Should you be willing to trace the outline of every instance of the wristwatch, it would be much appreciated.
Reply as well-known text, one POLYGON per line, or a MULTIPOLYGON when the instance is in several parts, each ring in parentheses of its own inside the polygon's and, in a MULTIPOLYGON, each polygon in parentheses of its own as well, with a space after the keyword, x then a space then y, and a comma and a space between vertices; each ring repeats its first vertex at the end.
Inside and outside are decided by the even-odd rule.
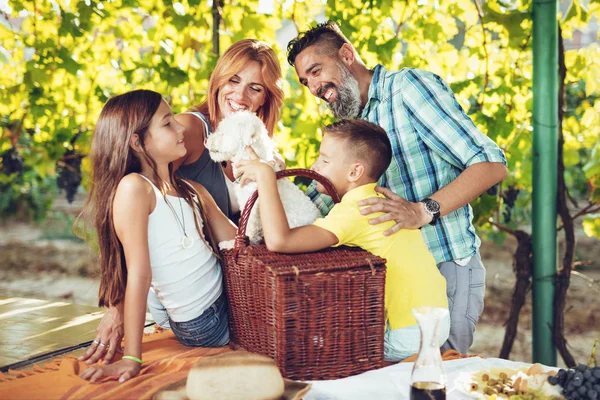
POLYGON ((440 216, 440 205, 437 201, 430 198, 427 198, 422 201, 423 205, 424 203, 424 208, 427 213, 432 216, 432 220, 429 224, 433 226, 435 226, 440 216))

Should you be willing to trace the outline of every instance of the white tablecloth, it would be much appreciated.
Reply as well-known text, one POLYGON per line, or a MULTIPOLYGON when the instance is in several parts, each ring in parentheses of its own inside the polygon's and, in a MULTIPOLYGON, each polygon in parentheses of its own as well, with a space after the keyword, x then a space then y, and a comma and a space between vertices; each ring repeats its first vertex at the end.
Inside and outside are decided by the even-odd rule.
MULTIPOLYGON (((306 400, 400 400, 409 398, 411 373, 414 363, 400 363, 395 365, 338 380, 322 381, 311 381, 312 388, 304 398, 306 400)), ((483 359, 477 357, 447 361, 443 362, 447 380, 447 399, 471 399, 454 388, 454 382, 459 375, 464 372, 473 372, 498 367, 515 369, 524 366, 530 366, 530 364, 494 358, 483 359)))

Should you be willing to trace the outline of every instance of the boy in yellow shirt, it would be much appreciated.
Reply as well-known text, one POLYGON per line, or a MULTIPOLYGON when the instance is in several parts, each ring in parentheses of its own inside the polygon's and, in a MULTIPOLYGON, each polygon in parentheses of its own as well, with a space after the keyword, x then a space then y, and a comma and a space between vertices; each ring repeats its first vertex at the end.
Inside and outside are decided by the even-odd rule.
MULTIPOLYGON (((375 191, 376 183, 389 166, 392 156, 391 145, 385 132, 381 127, 364 120, 355 119, 340 121, 326 127, 320 150, 320 155, 313 169, 330 180, 341 197, 341 202, 335 205, 327 216, 316 220, 312 225, 290 229, 277 190, 275 173, 270 165, 259 160, 241 161, 236 165, 240 175, 242 185, 249 181, 257 181, 260 212, 266 247, 271 251, 286 253, 314 252, 331 246, 347 245, 360 247, 376 255, 387 259, 387 268, 385 294, 386 328, 384 340, 384 352, 386 361, 399 361, 418 352, 420 337, 419 329, 411 312, 412 308, 426 306, 448 308, 445 279, 440 273, 419 230, 402 230, 386 237, 382 233, 395 225, 394 221, 374 225, 368 224, 373 215, 365 216, 361 215, 358 201, 371 197, 384 197, 375 191)), ((449 320, 446 320, 441 330, 440 344, 448 338, 449 320)), ((325 194, 325 189, 319 184, 316 190, 325 194)))

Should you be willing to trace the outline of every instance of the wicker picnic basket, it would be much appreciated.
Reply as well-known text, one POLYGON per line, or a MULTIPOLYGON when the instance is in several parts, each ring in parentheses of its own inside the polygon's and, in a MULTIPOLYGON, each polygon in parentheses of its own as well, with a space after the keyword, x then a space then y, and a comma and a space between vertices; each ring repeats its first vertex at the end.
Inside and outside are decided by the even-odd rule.
MULTIPOLYGON (((321 380, 341 378, 382 367, 383 359, 385 260, 361 249, 348 247, 342 247, 304 254, 281 254, 268 251, 265 245, 249 245, 245 234, 250 212, 258 196, 255 192, 246 205, 240 219, 234 249, 222 251, 223 264, 229 312, 230 335, 233 343, 241 348, 273 358, 284 377, 299 380, 321 380)), ((289 176, 305 176, 319 181, 338 203, 339 197, 330 182, 312 170, 294 169, 277 172, 278 179, 289 176)))

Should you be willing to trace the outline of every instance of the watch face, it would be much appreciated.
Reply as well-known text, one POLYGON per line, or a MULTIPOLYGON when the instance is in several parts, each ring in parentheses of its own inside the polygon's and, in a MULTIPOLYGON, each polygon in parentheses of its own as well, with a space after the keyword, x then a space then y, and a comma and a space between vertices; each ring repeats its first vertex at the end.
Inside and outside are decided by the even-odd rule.
POLYGON ((429 199, 424 202, 427 211, 432 214, 438 213, 440 210, 440 206, 438 202, 432 199, 429 199))

